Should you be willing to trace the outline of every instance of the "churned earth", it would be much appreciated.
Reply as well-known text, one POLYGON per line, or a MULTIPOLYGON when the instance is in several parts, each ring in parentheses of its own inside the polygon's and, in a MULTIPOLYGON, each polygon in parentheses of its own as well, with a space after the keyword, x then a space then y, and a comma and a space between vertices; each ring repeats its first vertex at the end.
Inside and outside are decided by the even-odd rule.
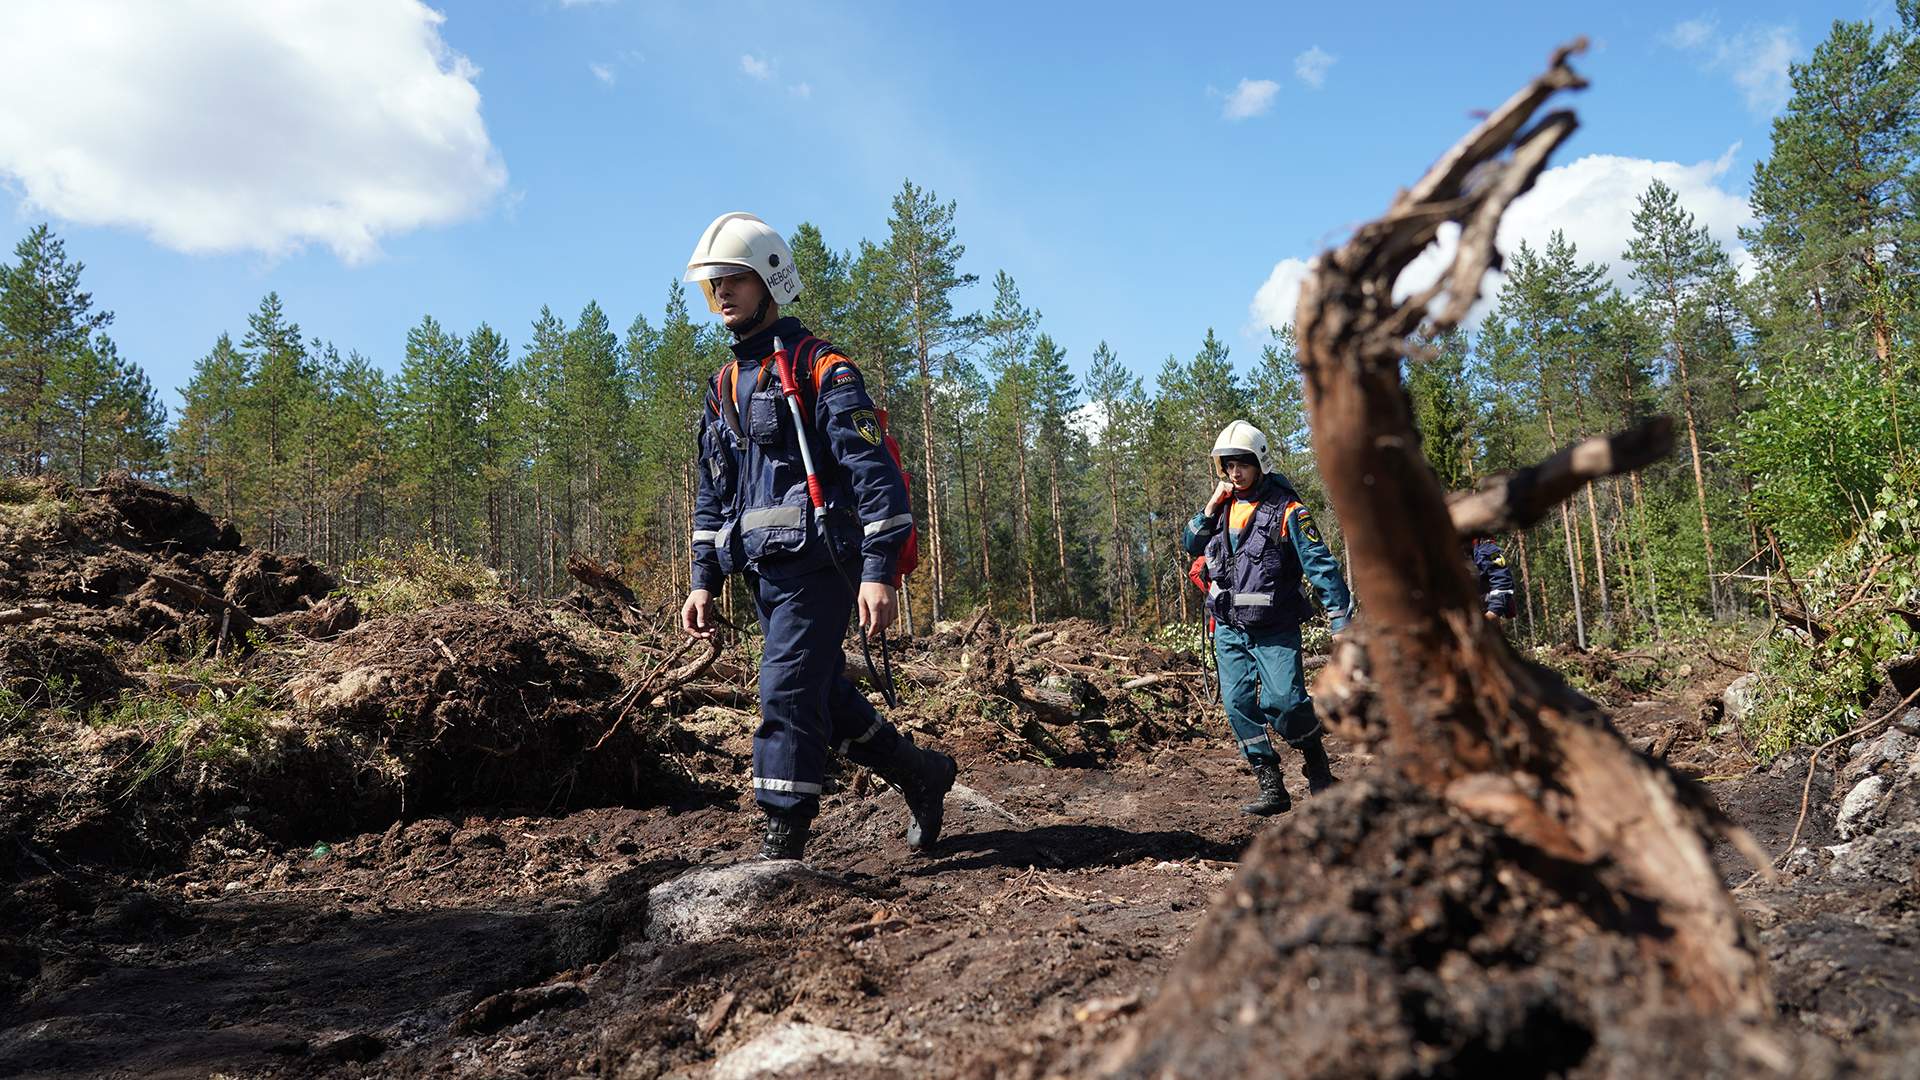
POLYGON ((1890 721, 1810 766, 1805 749, 1762 765, 1725 713, 1738 667, 1708 651, 1547 655, 1606 705, 1625 738, 1708 788, 1783 866, 1760 881, 1730 846, 1715 852, 1768 959, 1780 1016, 1751 1030, 1712 1033, 1631 1013, 1597 917, 1462 818, 1411 797, 1371 762, 1330 742, 1343 787, 1310 801, 1290 759, 1294 812, 1262 823, 1236 813, 1252 791, 1194 654, 1081 621, 1026 628, 945 624, 892 657, 906 698, 894 718, 962 763, 937 852, 908 854, 902 801, 874 777, 846 767, 835 775, 805 864, 756 861, 758 816, 748 800, 752 658, 738 648, 696 662, 630 595, 603 589, 564 610, 466 600, 362 619, 317 567, 253 551, 185 500, 119 482, 83 492, 52 489, 0 507, 0 551, 23 622, 0 626, 6 693, 0 713, 0 1077, 1006 1077, 1199 1075, 1256 1061, 1282 1075, 1920 1076, 1920 713, 1900 711, 1897 677, 1868 713, 1890 721), (1255 842, 1281 858, 1242 876, 1241 853, 1255 842))

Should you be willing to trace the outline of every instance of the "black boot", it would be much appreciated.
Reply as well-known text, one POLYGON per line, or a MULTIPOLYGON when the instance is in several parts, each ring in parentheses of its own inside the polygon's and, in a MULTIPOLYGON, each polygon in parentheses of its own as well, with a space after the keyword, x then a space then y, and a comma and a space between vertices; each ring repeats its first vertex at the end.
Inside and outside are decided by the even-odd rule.
POLYGON ((1303 772, 1308 784, 1309 793, 1317 795, 1337 783, 1338 779, 1332 772, 1329 759, 1320 732, 1316 733, 1298 745, 1303 757, 1303 772))
POLYGON ((1290 797, 1286 791, 1278 764, 1274 762, 1254 762, 1252 767, 1260 792, 1260 799, 1239 807, 1242 813, 1260 816, 1271 816, 1287 812, 1291 807, 1290 797))
POLYGON ((802 858, 805 846, 810 837, 811 815, 780 814, 769 811, 766 815, 766 823, 759 858, 763 860, 798 860, 802 858))
POLYGON ((921 749, 902 736, 891 756, 875 770, 891 785, 901 791, 912 817, 906 833, 909 850, 920 852, 931 850, 939 836, 943 821, 944 797, 954 784, 957 776, 957 764, 953 758, 941 752, 921 749))

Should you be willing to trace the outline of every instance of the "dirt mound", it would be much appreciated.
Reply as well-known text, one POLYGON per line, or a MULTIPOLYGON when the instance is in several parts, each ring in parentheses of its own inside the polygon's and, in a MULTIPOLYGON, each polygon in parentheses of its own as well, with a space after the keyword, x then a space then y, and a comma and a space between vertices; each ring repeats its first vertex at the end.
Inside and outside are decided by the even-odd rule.
POLYGON ((1673 1021, 1646 1006, 1660 977, 1623 932, 1643 916, 1562 888, 1560 867, 1401 783, 1362 779, 1309 803, 1306 812, 1259 837, 1243 872, 1217 901, 1155 1003, 1107 1055, 1088 1064, 1101 1076, 1258 1075, 1273 1061, 1290 1061, 1295 1076, 1626 1075, 1640 1067, 1665 1075, 1832 1075, 1838 1056, 1804 1033, 1673 1021))
POLYGON ((604 657, 590 653, 542 612, 492 605, 458 603, 372 621, 311 652, 287 687, 295 715, 303 726, 364 740, 370 770, 384 774, 373 784, 411 812, 470 805, 548 808, 658 799, 676 789, 659 767, 659 755, 634 723, 621 722, 620 680, 604 657))
MULTIPOLYGON (((246 549, 232 525, 209 515, 190 498, 116 474, 92 489, 78 489, 57 480, 11 480, 0 500, 0 607, 33 608, 32 618, 0 629, 0 640, 80 635, 99 643, 141 643, 175 656, 211 649, 247 649, 259 634, 273 634, 275 617, 306 611, 338 587, 333 579, 307 558, 246 549)), ((57 647, 43 642, 26 647, 41 652, 57 647)))

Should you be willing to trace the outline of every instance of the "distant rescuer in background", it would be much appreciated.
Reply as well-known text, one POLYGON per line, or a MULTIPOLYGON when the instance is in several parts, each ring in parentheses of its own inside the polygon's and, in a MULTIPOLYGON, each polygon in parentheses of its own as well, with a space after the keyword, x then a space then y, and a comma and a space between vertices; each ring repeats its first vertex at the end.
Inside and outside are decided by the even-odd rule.
POLYGON ((919 748, 879 715, 844 675, 843 643, 854 606, 866 631, 881 634, 896 618, 896 563, 913 527, 903 472, 888 450, 862 376, 850 360, 778 309, 800 295, 800 278, 784 238, 752 214, 728 213, 713 221, 697 243, 686 271, 734 337, 734 358, 712 377, 699 431, 698 489, 692 538, 692 588, 681 612, 682 627, 695 637, 711 637, 720 622, 713 598, 728 574, 743 573, 765 639, 759 679, 761 714, 753 745, 753 789, 766 820, 761 858, 800 859, 823 788, 829 745, 877 773, 902 792, 911 813, 908 848, 921 852, 934 846, 941 828, 944 797, 955 781, 957 765, 948 755, 919 748), (807 462, 810 457, 825 511, 814 513, 807 462), (775 343, 793 366, 782 368, 775 343))
POLYGON ((1514 585, 1512 573, 1501 549, 1492 539, 1485 537, 1472 537, 1467 543, 1469 554, 1483 600, 1485 614, 1489 619, 1500 620, 1512 618, 1514 614, 1514 585))
POLYGON ((1336 783, 1323 743, 1321 727, 1305 687, 1301 656, 1301 623, 1313 613, 1301 589, 1303 571, 1317 589, 1335 634, 1345 629, 1351 613, 1351 596, 1338 565, 1290 482, 1271 469, 1266 436, 1249 422, 1236 421, 1221 432, 1209 455, 1220 480, 1206 505, 1186 526, 1182 542, 1188 554, 1204 556, 1209 609, 1216 623, 1213 635, 1224 703, 1230 725, 1259 785, 1259 799, 1240 808, 1244 813, 1267 816, 1291 809, 1270 731, 1300 751, 1309 790, 1315 794, 1336 783))

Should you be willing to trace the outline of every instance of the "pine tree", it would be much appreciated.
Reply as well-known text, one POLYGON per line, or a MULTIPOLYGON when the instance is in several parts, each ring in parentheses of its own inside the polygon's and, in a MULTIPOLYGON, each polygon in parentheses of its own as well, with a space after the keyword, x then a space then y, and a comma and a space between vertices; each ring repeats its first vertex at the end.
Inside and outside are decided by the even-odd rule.
POLYGON ((1049 335, 1042 333, 1035 341, 1031 362, 1036 431, 1036 448, 1046 468, 1049 488, 1048 503, 1054 543, 1057 577, 1053 583, 1055 600, 1062 610, 1077 610, 1080 606, 1070 594, 1071 582, 1068 553, 1068 514, 1066 508, 1067 491, 1061 476, 1068 467, 1074 433, 1068 423, 1077 404, 1078 392, 1064 352, 1049 335))
POLYGON ((956 240, 954 202, 941 204, 933 193, 916 187, 909 179, 893 200, 887 247, 892 260, 892 281, 915 364, 920 410, 922 483, 916 490, 924 492, 927 529, 931 552, 933 620, 944 618, 947 569, 942 504, 944 489, 941 458, 936 454, 935 433, 938 426, 934 410, 936 363, 959 346, 971 331, 972 321, 954 311, 954 294, 978 280, 958 269, 966 248, 956 240))
POLYGON ((298 425, 307 414, 315 392, 310 362, 297 325, 287 320, 278 293, 269 292, 249 321, 249 332, 240 345, 247 355, 249 376, 237 418, 242 434, 254 449, 245 475, 251 531, 263 547, 278 548, 297 523, 296 503, 302 487, 296 460, 303 439, 298 425))
POLYGON ((1444 488, 1451 491, 1468 487, 1473 477, 1472 449, 1469 440, 1472 417, 1470 396, 1465 375, 1468 341, 1464 331, 1455 329, 1437 338, 1415 340, 1416 350, 1407 360, 1406 388, 1414 409, 1415 425, 1421 436, 1423 452, 1444 488))
POLYGON ((1911 309, 1916 271, 1920 273, 1920 167, 1920 8, 1908 0, 1899 9, 1901 25, 1877 36, 1867 22, 1837 21, 1807 63, 1791 66, 1793 93, 1785 110, 1772 123, 1772 153, 1755 167, 1750 200, 1758 226, 1745 233, 1794 321, 1821 329, 1846 325, 1857 317, 1864 323, 1881 369, 1897 452, 1904 452, 1896 336, 1900 311, 1911 309))
POLYGON ((1712 285, 1726 255, 1704 227, 1696 225, 1694 216, 1679 205, 1677 193, 1656 178, 1640 199, 1633 220, 1635 235, 1626 254, 1640 288, 1640 298, 1650 323, 1659 330, 1672 371, 1670 378, 1679 392, 1687 433, 1704 550, 1704 568, 1713 608, 1721 611, 1720 591, 1714 574, 1716 564, 1702 450, 1703 432, 1689 356, 1697 328, 1703 293, 1712 285))
POLYGON ((169 457, 174 480, 229 520, 237 516, 246 466, 245 440, 240 429, 240 416, 247 383, 247 359, 222 332, 210 352, 196 362, 193 375, 183 392, 184 408, 169 438, 169 457))
POLYGON ((1108 500, 1108 541, 1111 573, 1105 576, 1108 584, 1107 606, 1126 627, 1136 622, 1135 595, 1134 542, 1129 528, 1140 484, 1137 439, 1148 407, 1140 380, 1123 365, 1104 340, 1095 349, 1087 380, 1087 395, 1098 430, 1093 449, 1095 465, 1108 500))
POLYGON ((465 506, 477 463, 473 437, 475 429, 475 389, 460 339, 444 329, 430 314, 409 331, 397 395, 399 408, 399 449, 416 518, 421 521, 425 537, 458 548, 464 539, 465 506))
POLYGON ((54 384, 61 366, 75 359, 114 318, 111 312, 94 310, 92 296, 79 288, 84 264, 67 260, 63 242, 43 223, 33 228, 14 248, 15 263, 0 265, 0 439, 4 439, 4 452, 18 471, 32 476, 45 472, 54 450, 57 422, 54 384))

